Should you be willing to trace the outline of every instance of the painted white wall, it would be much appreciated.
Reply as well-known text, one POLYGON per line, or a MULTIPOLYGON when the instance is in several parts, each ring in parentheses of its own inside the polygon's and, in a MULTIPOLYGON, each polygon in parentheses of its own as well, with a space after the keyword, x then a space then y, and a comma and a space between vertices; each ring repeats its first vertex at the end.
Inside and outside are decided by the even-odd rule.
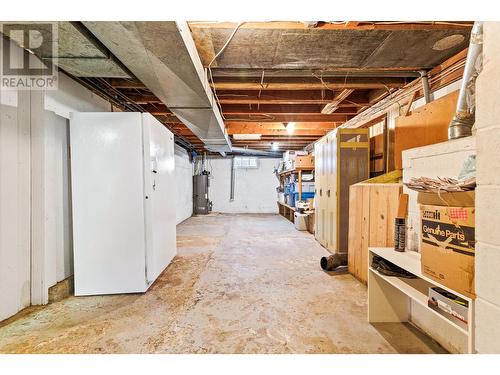
POLYGON ((177 145, 175 145, 175 177, 177 190, 176 201, 176 223, 178 224, 192 216, 193 208, 193 164, 190 162, 188 153, 184 149, 177 145))
POLYGON ((483 34, 483 69, 477 80, 476 87, 476 115, 477 161, 476 218, 476 254, 475 277, 477 298, 476 303, 476 348, 479 353, 500 353, 500 302, 498 298, 500 294, 500 216, 500 176, 498 172, 500 168, 500 66, 500 22, 485 22, 483 34))
POLYGON ((16 101, 16 106, 0 105, 0 321, 16 313, 16 312, 30 305, 30 230, 31 226, 30 205, 30 128, 29 113, 24 110, 29 107, 29 92, 15 93, 16 101))
MULTIPOLYGON (((50 286, 72 274, 71 253, 70 201, 68 184, 67 123, 66 119, 71 111, 108 111, 112 107, 105 101, 60 72, 58 91, 32 91, 0 90, 0 313, 0 320, 5 319, 31 304, 46 303, 50 286), (40 281, 35 291, 31 284, 35 278, 40 281)), ((21 61, 22 50, 11 41, 12 58, 21 61)), ((0 56, 4 55, 0 43, 0 56)), ((30 55, 33 60, 37 57, 30 55)))
POLYGON ((209 196, 213 203, 213 212, 232 213, 277 213, 277 200, 276 187, 280 184, 273 172, 274 168, 279 164, 280 159, 259 158, 259 169, 235 169, 235 188, 234 201, 230 201, 231 158, 223 158, 215 159, 209 158, 207 168, 211 173, 209 192, 209 196))

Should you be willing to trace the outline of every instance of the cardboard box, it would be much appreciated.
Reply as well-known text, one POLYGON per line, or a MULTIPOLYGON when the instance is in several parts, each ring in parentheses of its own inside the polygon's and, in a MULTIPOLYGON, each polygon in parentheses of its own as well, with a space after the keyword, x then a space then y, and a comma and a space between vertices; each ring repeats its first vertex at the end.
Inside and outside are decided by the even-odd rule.
POLYGON ((443 289, 438 287, 429 288, 428 297, 428 306, 439 313, 463 328, 467 330, 468 320, 468 313, 469 307, 467 301, 450 293, 443 289))
POLYGON ((314 157, 311 155, 305 155, 303 156, 297 156, 295 160, 295 167, 296 169, 301 168, 314 168, 314 157))
POLYGON ((421 236, 420 243, 422 272, 446 287, 468 297, 475 298, 474 279, 475 247, 475 222, 474 191, 469 192, 443 193, 438 194, 430 193, 419 193, 417 201, 420 205, 421 227, 421 236))
POLYGON ((300 156, 307 155, 307 151, 292 150, 288 150, 283 153, 283 160, 286 161, 295 161, 297 156, 300 156))

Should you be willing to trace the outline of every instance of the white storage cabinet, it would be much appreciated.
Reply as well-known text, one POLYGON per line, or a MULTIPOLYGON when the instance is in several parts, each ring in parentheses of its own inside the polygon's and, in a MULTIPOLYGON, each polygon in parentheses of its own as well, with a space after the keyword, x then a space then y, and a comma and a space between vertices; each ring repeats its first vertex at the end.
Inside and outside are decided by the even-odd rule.
POLYGON ((75 292, 76 296, 124 293, 145 292, 176 254, 176 217, 175 210, 174 149, 173 134, 149 113, 72 113, 70 125, 72 202, 74 253, 75 292))

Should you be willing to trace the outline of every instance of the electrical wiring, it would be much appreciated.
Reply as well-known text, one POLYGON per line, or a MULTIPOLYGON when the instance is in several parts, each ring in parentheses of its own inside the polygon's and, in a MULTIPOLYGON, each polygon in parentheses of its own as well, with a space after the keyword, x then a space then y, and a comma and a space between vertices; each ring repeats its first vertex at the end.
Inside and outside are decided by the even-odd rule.
POLYGON ((233 38, 240 26, 244 24, 246 22, 239 22, 235 28, 232 32, 228 39, 223 46, 210 62, 207 67, 214 94, 221 115, 224 120, 226 119, 223 113, 221 104, 218 97, 213 79, 211 68, 212 63, 216 60, 219 55, 224 51, 230 42, 233 38))

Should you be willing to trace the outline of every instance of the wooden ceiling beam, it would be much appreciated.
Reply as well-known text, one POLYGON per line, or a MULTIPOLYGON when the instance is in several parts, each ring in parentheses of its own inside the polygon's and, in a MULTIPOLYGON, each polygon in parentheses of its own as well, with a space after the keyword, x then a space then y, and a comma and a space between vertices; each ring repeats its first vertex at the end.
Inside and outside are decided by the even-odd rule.
MULTIPOLYGON (((285 129, 285 125, 281 122, 234 122, 226 121, 226 129, 236 132, 245 133, 246 130, 256 129, 274 129, 281 130, 285 129)), ((339 123, 330 122, 295 122, 294 128, 297 130, 315 130, 313 129, 329 130, 334 129, 339 123)))
POLYGON ((141 105, 141 106, 145 111, 150 113, 155 116, 166 116, 173 115, 173 113, 163 104, 144 104, 146 105, 141 105))
MULTIPOLYGON (((353 21, 346 21, 342 22, 331 23, 325 22, 318 22, 318 25, 313 29, 330 30, 428 30, 471 29, 473 22, 458 22, 454 21, 444 22, 436 22, 432 21, 426 22, 393 22, 353 21)), ((270 22, 245 22, 238 28, 243 29, 282 29, 297 30, 310 29, 303 22, 285 21, 272 21, 270 22)), ((192 21, 188 23, 191 30, 200 29, 234 29, 238 24, 234 22, 214 22, 192 21)))
POLYGON ((365 89, 394 88, 401 88, 409 82, 406 78, 383 77, 377 78, 360 78, 333 78, 323 79, 323 83, 319 80, 304 79, 296 80, 298 79, 284 80, 286 79, 268 81, 263 84, 259 82, 250 80, 243 81, 241 80, 217 79, 211 86, 218 90, 257 90, 261 91, 268 90, 322 90, 365 89))
MULTIPOLYGON (((246 114, 268 114, 272 115, 277 114, 320 114, 322 109, 322 105, 277 105, 271 104, 253 105, 226 104, 221 107, 224 115, 229 114, 233 115, 246 114)), ((349 107, 345 107, 343 108, 339 108, 333 113, 338 114, 354 115, 358 112, 349 107)))
POLYGON ((147 89, 147 88, 143 83, 139 81, 120 78, 112 78, 109 83, 115 88, 122 89, 129 89, 133 88, 140 89, 147 89))
POLYGON ((327 115, 321 114, 273 114, 274 115, 266 114, 258 114, 255 113, 251 114, 225 114, 225 120, 228 121, 261 122, 333 122, 342 123, 347 121, 354 116, 351 115, 337 114, 336 113, 327 115))
POLYGON ((126 93, 128 94, 123 94, 125 95, 132 101, 137 104, 141 105, 146 104, 152 104, 150 103, 156 104, 160 104, 163 102, 154 95, 131 94, 126 93))
MULTIPOLYGON (((291 90, 275 91, 270 90, 260 92, 251 90, 249 91, 242 90, 237 92, 231 91, 217 91, 217 95, 221 104, 310 104, 324 105, 333 101, 337 93, 330 90, 305 90, 303 91, 299 90, 289 91, 291 90)), ((363 91, 359 92, 355 92, 349 97, 349 101, 343 102, 338 106, 365 106, 368 102, 368 97, 366 92, 363 91)))
MULTIPOLYGON (((228 131, 228 135, 241 134, 259 134, 267 136, 279 137, 290 136, 285 129, 280 130, 276 129, 261 129, 257 130, 249 130, 242 132, 234 131, 228 131)), ((328 133, 331 130, 317 129, 313 129, 309 130, 295 130, 292 134, 295 136, 322 136, 328 133)))

